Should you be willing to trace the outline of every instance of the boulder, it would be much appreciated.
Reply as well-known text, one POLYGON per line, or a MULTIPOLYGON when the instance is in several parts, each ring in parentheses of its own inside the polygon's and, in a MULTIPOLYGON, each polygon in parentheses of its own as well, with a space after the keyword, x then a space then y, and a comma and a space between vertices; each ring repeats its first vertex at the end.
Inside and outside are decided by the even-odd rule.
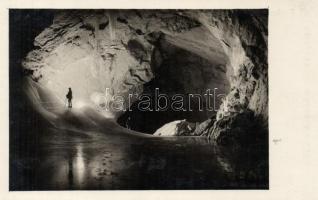
POLYGON ((190 123, 185 120, 177 120, 166 124, 157 130, 154 134, 156 136, 192 136, 195 129, 195 125, 194 123, 190 123))

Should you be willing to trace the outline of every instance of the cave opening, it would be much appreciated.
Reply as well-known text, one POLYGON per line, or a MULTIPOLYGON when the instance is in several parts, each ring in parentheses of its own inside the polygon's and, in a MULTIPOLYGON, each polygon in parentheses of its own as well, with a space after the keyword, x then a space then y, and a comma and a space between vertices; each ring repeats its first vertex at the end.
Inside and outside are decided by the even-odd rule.
POLYGON ((222 103, 222 99, 230 92, 230 80, 233 75, 229 54, 224 48, 222 40, 207 26, 199 22, 194 23, 190 20, 188 27, 179 27, 178 31, 174 31, 157 28, 147 32, 136 27, 128 26, 124 18, 118 18, 110 23, 110 18, 99 16, 88 21, 85 17, 72 20, 68 22, 71 30, 65 33, 60 31, 64 28, 47 29, 36 38, 35 44, 42 47, 29 53, 25 60, 24 68, 33 70, 32 79, 38 79, 39 84, 49 95, 45 95, 45 100, 56 104, 65 105, 65 87, 71 87, 74 92, 74 109, 81 109, 86 106, 92 106, 102 113, 105 117, 114 119, 122 126, 140 132, 152 134, 165 124, 178 120, 184 120, 195 125, 210 119, 215 120, 217 111, 222 103), (136 91, 140 95, 147 95, 152 100, 149 110, 140 110, 138 106, 142 100, 134 98, 131 103, 127 101, 127 95, 136 91), (122 111, 107 109, 117 94, 121 95, 125 104, 122 111), (155 108, 157 104, 165 104, 164 100, 158 101, 156 91, 163 95, 168 97, 168 108, 159 111, 155 108), (65 34, 63 38, 51 44, 46 41, 45 34, 65 34), (182 96, 182 110, 175 110, 171 106, 176 95, 182 96), (40 63, 33 63, 34 58, 44 60, 40 63), (112 38, 112 34, 116 35, 116 39, 112 38), (43 54, 49 54, 46 56, 39 56, 43 54))
POLYGON ((58 10, 47 12, 43 10, 31 15, 29 11, 10 19, 10 170, 10 190, 31 189, 181 189, 268 188, 268 96, 267 21, 268 11, 234 10, 58 10), (72 108, 68 108, 66 96, 69 86, 73 92, 72 108), (149 98, 148 110, 141 110, 139 105, 148 105, 145 101, 137 96, 144 96, 149 98), (49 171, 52 176, 42 182, 43 173, 49 171), (45 162, 32 162, 40 158, 45 162), (166 136, 188 136, 166 138, 166 136), (23 182, 16 180, 17 174, 23 182))
POLYGON ((215 120, 217 111, 222 103, 222 99, 230 92, 230 83, 229 81, 230 73, 227 69, 228 59, 224 52, 220 43, 208 30, 203 27, 197 27, 185 33, 181 33, 173 36, 162 33, 153 33, 149 34, 154 45, 154 49, 151 58, 151 69, 154 75, 153 79, 143 85, 143 94, 150 98, 151 103, 148 110, 141 110, 139 107, 143 100, 139 99, 131 105, 129 109, 116 120, 122 126, 140 132, 152 134, 159 128, 168 123, 177 120, 186 120, 189 124, 194 126, 208 119, 215 120), (177 111, 173 106, 177 96, 182 103, 177 111), (158 104, 162 106, 168 105, 166 109, 158 110, 158 104), (158 95, 165 96, 168 100, 162 98, 158 98, 158 95))

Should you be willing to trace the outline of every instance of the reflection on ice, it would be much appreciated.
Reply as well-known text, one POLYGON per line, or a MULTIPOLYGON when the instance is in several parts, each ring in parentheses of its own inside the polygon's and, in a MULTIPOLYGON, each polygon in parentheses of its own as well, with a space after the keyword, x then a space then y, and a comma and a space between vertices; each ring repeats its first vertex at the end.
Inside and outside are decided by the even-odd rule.
MULTIPOLYGON (((107 134, 95 132, 88 132, 84 133, 56 130, 49 129, 43 140, 41 148, 37 149, 41 154, 40 163, 33 166, 31 161, 26 167, 33 171, 28 174, 24 175, 27 185, 22 185, 25 190, 29 185, 31 190, 57 190, 82 189, 86 190, 113 189, 198 189, 235 188, 266 188, 264 177, 249 173, 248 176, 257 176, 254 182, 242 182, 241 174, 237 179, 235 164, 231 157, 223 154, 227 149, 215 148, 214 144, 206 138, 196 137, 162 137, 140 138, 107 134)), ((240 157, 239 162, 243 161, 240 157)))
POLYGON ((80 186, 83 182, 85 174, 85 164, 83 154, 83 148, 81 144, 78 144, 76 147, 76 156, 74 162, 74 174, 76 175, 75 178, 77 185, 80 186))

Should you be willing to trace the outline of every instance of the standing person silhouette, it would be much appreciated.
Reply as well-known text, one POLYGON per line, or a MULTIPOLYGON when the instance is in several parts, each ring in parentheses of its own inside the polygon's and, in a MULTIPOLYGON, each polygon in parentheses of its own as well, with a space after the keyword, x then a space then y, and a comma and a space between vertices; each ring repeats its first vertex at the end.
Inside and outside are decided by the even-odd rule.
POLYGON ((68 100, 68 108, 72 108, 72 91, 70 87, 68 91, 68 92, 66 96, 66 97, 68 100))

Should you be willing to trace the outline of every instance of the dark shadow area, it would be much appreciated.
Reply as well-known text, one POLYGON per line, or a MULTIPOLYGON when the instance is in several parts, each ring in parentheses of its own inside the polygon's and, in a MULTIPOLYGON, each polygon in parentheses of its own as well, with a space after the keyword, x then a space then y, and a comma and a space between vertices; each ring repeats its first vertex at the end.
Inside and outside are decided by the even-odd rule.
MULTIPOLYGON (((213 63, 198 55, 169 43, 162 34, 159 37, 157 32, 158 41, 151 41, 156 44, 156 48, 153 52, 151 66, 154 73, 154 79, 144 85, 144 90, 143 95, 149 96, 151 100, 151 105, 148 110, 141 110, 137 107, 143 100, 135 102, 128 111, 119 117, 118 122, 121 125, 130 129, 151 134, 166 123, 176 120, 181 120, 185 119, 190 122, 201 122, 209 118, 214 118, 216 111, 221 103, 221 96, 217 97, 217 95, 223 95, 223 98, 228 92, 230 87, 226 75, 226 70, 225 66, 218 63, 213 63), (173 104, 173 96, 183 96, 183 104, 173 104), (211 96, 209 101, 207 101, 207 90, 210 90, 211 96), (159 106, 163 107, 167 104, 167 109, 159 109, 159 106), (167 101, 159 96, 164 96, 169 100, 167 101), (172 107, 182 107, 182 109, 173 109, 172 107), (207 109, 209 105, 209 110, 207 109)), ((152 33, 150 37, 154 38, 157 33, 152 33)), ((132 42, 131 46, 135 45, 132 42)), ((179 100, 180 98, 174 99, 179 100)))
POLYGON ((233 172, 231 178, 236 181, 244 180, 250 183, 255 183, 259 182, 268 183, 269 179, 268 168, 269 170, 269 157, 268 134, 268 127, 266 122, 260 117, 255 115, 253 111, 247 109, 245 112, 223 118, 222 120, 216 122, 217 128, 213 131, 221 136, 212 135, 212 137, 217 137, 215 149, 215 152, 225 165, 230 166, 233 172))
POLYGON ((22 158, 33 158, 27 162, 39 163, 39 160, 35 159, 39 156, 38 147, 38 142, 41 136, 33 133, 41 133, 44 127, 48 126, 47 122, 43 121, 41 116, 33 110, 29 101, 24 94, 22 87, 23 75, 30 72, 22 71, 21 62, 22 60, 31 49, 34 48, 33 43, 35 37, 46 27, 53 21, 53 10, 23 10, 9 9, 9 83, 9 99, 10 139, 9 143, 10 149, 10 157, 9 161, 10 169, 10 191, 18 188, 29 183, 26 177, 34 175, 31 169, 27 168, 27 165, 22 158))

